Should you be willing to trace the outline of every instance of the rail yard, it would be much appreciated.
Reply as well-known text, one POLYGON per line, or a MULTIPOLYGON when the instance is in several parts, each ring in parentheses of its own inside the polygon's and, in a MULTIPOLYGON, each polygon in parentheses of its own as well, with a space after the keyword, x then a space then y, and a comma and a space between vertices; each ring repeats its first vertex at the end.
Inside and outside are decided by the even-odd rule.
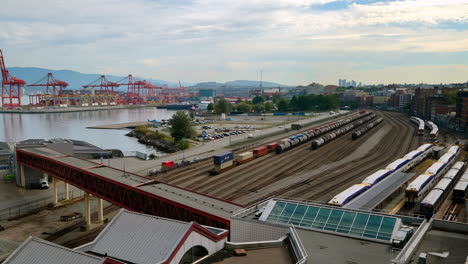
POLYGON ((275 196, 324 202, 329 200, 337 193, 362 180, 373 172, 421 145, 424 141, 422 137, 418 137, 416 128, 410 122, 408 118, 404 118, 401 114, 386 112, 377 112, 385 119, 381 124, 356 140, 352 140, 351 131, 316 150, 311 150, 310 144, 302 144, 282 154, 270 153, 248 163, 237 166, 232 169, 215 176, 210 176, 209 171, 213 166, 211 159, 185 168, 171 171, 157 177, 157 179, 220 198, 234 201, 244 204, 250 204, 271 196, 275 196))

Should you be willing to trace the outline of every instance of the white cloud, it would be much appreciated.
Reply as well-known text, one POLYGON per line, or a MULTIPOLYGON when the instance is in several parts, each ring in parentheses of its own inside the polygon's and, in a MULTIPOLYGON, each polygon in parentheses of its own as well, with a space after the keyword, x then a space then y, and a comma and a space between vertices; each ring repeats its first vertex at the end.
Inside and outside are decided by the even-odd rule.
MULTIPOLYGON (((0 45, 8 57, 9 65, 66 68, 87 72, 99 71, 116 74, 132 74, 170 80, 186 79, 190 81, 222 80, 255 78, 255 73, 260 67, 269 71, 274 81, 289 83, 305 82, 327 76, 321 80, 333 80, 350 69, 326 65, 346 64, 348 54, 369 52, 384 54, 391 52, 412 53, 429 52, 444 53, 468 51, 468 32, 437 28, 440 22, 468 23, 468 0, 437 1, 433 0, 409 0, 368 4, 352 4, 349 8, 332 11, 317 11, 313 6, 329 3, 336 0, 246 0, 230 1, 208 0, 184 1, 104 0, 44 1, 16 0, 3 3, 0 13, 0 45), (309 54, 326 54, 333 57, 333 61, 309 61, 309 54)), ((369 59, 363 55, 362 61, 369 59)))

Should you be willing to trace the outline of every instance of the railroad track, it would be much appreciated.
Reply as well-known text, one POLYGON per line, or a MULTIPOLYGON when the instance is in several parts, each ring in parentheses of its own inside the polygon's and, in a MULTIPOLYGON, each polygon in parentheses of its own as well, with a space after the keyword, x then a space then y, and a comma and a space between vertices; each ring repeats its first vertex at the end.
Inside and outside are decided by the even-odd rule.
POLYGON ((455 203, 453 201, 446 211, 442 219, 448 221, 456 221, 459 213, 462 207, 462 203, 455 203))
MULTIPOLYGON (((361 180, 369 174, 379 168, 386 165, 400 155, 406 154, 407 150, 411 149, 413 145, 417 145, 418 142, 413 142, 413 137, 411 137, 410 142, 403 142, 403 144, 409 145, 405 148, 395 148, 396 139, 389 140, 388 135, 380 141, 384 141, 384 146, 379 145, 371 151, 372 154, 360 159, 348 163, 341 168, 333 167, 318 174, 312 176, 295 184, 283 187, 271 193, 266 194, 258 199, 260 200, 271 196, 277 196, 307 200, 318 201, 324 201, 330 198, 338 192, 350 186, 353 180, 361 180), (381 160, 382 153, 386 153, 387 158, 381 160), (387 150, 392 146, 394 151, 389 154, 387 150)), ((340 160, 350 154, 356 146, 352 143, 360 144, 377 132, 373 130, 365 135, 360 139, 353 142, 347 141, 345 135, 343 140, 337 140, 333 146, 327 146, 334 151, 340 160), (350 147, 341 147, 347 145, 350 147)), ((388 121, 398 122, 398 118, 393 117, 391 113, 385 113, 384 115, 388 121)), ((309 170, 317 169, 318 164, 314 162, 304 169, 309 170)), ((333 151, 319 153, 323 156, 333 155, 333 151)), ((402 132, 406 125, 401 124, 396 129, 402 132)), ((393 133, 393 137, 404 134, 397 133, 393 133)), ((241 198, 238 202, 242 201, 247 202, 241 198)), ((319 164, 324 158, 318 160, 319 164)), ((389 131, 391 136, 393 131, 389 131)), ((415 130, 410 128, 411 131, 415 130)))
POLYGON ((277 196, 300 199, 325 201, 338 192, 361 180, 379 168, 384 166, 418 146, 422 140, 415 136, 415 127, 399 113, 381 112, 378 114, 384 117, 384 122, 361 137, 357 140, 350 140, 352 132, 347 133, 316 150, 310 150, 310 142, 298 146, 281 154, 269 154, 242 165, 237 166, 217 176, 210 176, 208 170, 212 168, 211 160, 203 161, 185 168, 172 171, 157 179, 199 192, 245 204, 250 204, 271 196, 277 196), (354 160, 349 158, 353 151, 363 144, 378 131, 383 129, 389 129, 388 133, 380 139, 366 156, 354 160), (352 160, 342 165, 334 165, 344 158, 352 160), (303 175, 304 179, 298 181, 298 175, 303 175), (318 174, 313 172, 321 170, 318 174))
MULTIPOLYGON (((155 177, 157 179, 165 182, 169 182, 176 185, 183 185, 184 187, 197 188, 196 181, 190 180, 202 176, 207 176, 200 181, 203 182, 213 177, 208 175, 208 171, 213 168, 212 160, 208 159, 187 167, 170 171, 162 174, 155 177)), ((334 120, 328 120, 320 122, 306 128, 300 130, 294 131, 294 135, 308 130, 313 127, 317 127, 323 124, 348 118, 348 116, 344 116, 334 120)), ((254 147, 233 151, 235 155, 236 154, 247 151, 252 150, 254 147)), ((245 165, 251 165, 254 162, 250 162, 245 165)))

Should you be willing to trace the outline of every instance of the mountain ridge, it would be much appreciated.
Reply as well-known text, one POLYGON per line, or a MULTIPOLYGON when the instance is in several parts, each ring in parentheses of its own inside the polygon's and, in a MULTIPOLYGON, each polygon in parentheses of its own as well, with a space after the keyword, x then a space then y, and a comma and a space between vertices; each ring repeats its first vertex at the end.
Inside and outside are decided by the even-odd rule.
MULTIPOLYGON (((66 69, 54 70, 37 67, 10 67, 8 69, 11 74, 17 78, 22 79, 28 84, 32 84, 38 81, 47 75, 49 72, 53 74, 56 79, 69 83, 68 90, 76 90, 81 89, 83 85, 86 85, 98 79, 102 74, 83 73, 76 71, 66 69)), ((260 87, 260 81, 244 80, 235 80, 222 83, 216 82, 205 82, 195 83, 181 82, 182 85, 193 89, 208 88, 232 87, 245 88, 253 88, 260 87)), ((139 77, 135 78, 147 80, 158 86, 166 85, 170 87, 178 87, 179 83, 177 82, 155 79, 139 77)), ((272 82, 262 81, 262 87, 266 88, 277 87, 287 87, 287 85, 280 84, 272 82)), ((106 75, 106 78, 110 81, 117 82, 127 76, 106 75)), ((44 90, 46 88, 34 87, 27 87, 26 89, 31 93, 44 90)), ((118 91, 125 91, 127 86, 122 86, 116 89, 118 91)))

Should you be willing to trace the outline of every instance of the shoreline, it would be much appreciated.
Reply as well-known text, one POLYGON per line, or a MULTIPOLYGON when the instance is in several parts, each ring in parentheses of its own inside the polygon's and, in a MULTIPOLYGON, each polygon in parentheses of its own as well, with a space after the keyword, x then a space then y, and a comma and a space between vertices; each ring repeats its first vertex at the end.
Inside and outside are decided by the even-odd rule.
POLYGON ((0 108, 0 113, 4 113, 27 114, 37 114, 58 113, 81 112, 94 111, 107 110, 128 109, 137 108, 154 107, 158 106, 155 104, 145 104, 141 105, 133 105, 111 106, 85 107, 62 108, 56 109, 24 109, 20 110, 16 109, 6 109, 0 108))

